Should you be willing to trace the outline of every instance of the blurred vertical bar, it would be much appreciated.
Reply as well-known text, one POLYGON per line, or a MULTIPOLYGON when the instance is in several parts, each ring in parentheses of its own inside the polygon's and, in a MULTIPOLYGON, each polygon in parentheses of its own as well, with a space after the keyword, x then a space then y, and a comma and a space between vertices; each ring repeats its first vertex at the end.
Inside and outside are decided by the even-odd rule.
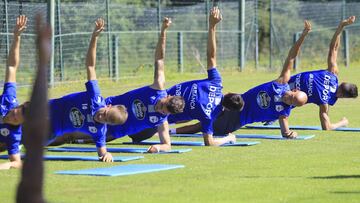
POLYGON ((182 32, 178 32, 177 34, 178 42, 178 72, 183 73, 183 34, 182 32))
MULTIPOLYGON (((344 48, 343 47, 344 62, 345 66, 348 67, 349 65, 349 53, 348 30, 344 30, 343 33, 343 40, 344 48)), ((343 20, 347 18, 346 13, 346 0, 342 0, 342 19, 340 20, 343 20)))
POLYGON ((57 13, 56 18, 57 16, 56 24, 57 22, 57 28, 58 48, 58 54, 59 60, 58 62, 60 66, 60 81, 63 81, 64 79, 64 66, 63 62, 62 43, 62 38, 61 21, 61 4, 60 0, 57 0, 56 7, 57 13))
POLYGON ((111 0, 106 0, 105 5, 106 3, 106 18, 107 32, 107 36, 108 58, 108 74, 109 78, 114 79, 113 76, 112 62, 111 51, 111 25, 110 20, 109 5, 109 1, 111 0))
POLYGON ((273 9, 273 5, 272 0, 269 0, 269 5, 270 3, 269 10, 269 31, 270 37, 269 41, 270 45, 269 50, 269 68, 271 71, 272 67, 273 60, 272 56, 273 52, 272 54, 273 48, 273 29, 272 25, 273 15, 272 16, 273 9))
POLYGON ((240 31, 238 38, 238 45, 240 48, 239 47, 238 58, 238 66, 241 68, 238 70, 242 71, 244 69, 245 59, 245 19, 245 0, 239 0, 239 13, 238 15, 239 19, 239 23, 238 28, 240 31))
POLYGON ((112 38, 112 69, 113 79, 116 81, 118 81, 119 71, 118 72, 119 58, 118 50, 119 44, 119 39, 118 35, 113 35, 112 38))
POLYGON ((9 29, 8 25, 9 27, 8 14, 8 4, 7 0, 4 0, 4 5, 3 9, 4 13, 4 24, 6 35, 6 53, 8 56, 10 43, 9 36, 9 29))
POLYGON ((258 0, 255 0, 254 5, 255 3, 254 7, 255 23, 254 21, 255 25, 255 69, 259 68, 258 67, 259 57, 259 34, 258 17, 258 0))
POLYGON ((160 32, 162 22, 161 17, 161 0, 158 0, 157 7, 157 23, 158 29, 160 32))
POLYGON ((55 35, 54 31, 55 25, 55 0, 48 0, 47 3, 47 12, 48 22, 50 25, 53 32, 51 34, 51 47, 52 47, 50 59, 49 76, 49 83, 50 87, 53 87, 54 85, 54 47, 55 41, 54 37, 55 35))

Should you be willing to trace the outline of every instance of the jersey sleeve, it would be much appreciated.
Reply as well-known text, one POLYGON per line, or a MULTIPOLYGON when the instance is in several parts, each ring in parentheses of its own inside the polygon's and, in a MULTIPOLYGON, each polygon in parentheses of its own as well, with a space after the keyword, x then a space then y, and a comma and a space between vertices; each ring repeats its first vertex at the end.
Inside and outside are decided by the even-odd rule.
POLYGON ((221 76, 216 67, 213 68, 207 71, 208 73, 208 80, 215 81, 213 82, 221 83, 222 81, 221 76))
POLYGON ((202 129, 202 133, 211 134, 213 134, 213 120, 209 119, 205 119, 200 121, 201 123, 202 129))
POLYGON ((97 148, 98 148, 102 147, 106 145, 106 128, 107 130, 106 126, 98 130, 99 131, 95 134, 92 134, 93 141, 95 142, 97 148))
POLYGON ((4 84, 3 95, 5 96, 9 96, 16 97, 16 83, 10 82, 4 84))
POLYGON ((19 147, 21 139, 21 131, 18 130, 17 132, 11 132, 11 133, 8 138, 7 145, 8 154, 11 155, 19 153, 19 147))
POLYGON ((100 88, 99 88, 97 80, 90 80, 84 85, 86 85, 86 89, 88 94, 89 94, 91 98, 92 97, 100 96, 101 92, 100 94, 100 88))

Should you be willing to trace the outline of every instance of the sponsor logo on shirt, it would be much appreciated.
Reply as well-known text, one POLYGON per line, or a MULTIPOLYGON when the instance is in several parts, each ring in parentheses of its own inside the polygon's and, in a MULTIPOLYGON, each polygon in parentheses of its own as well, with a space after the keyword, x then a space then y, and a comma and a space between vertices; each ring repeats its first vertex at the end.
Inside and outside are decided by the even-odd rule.
POLYGON ((190 109, 195 109, 197 94, 197 88, 198 90, 197 84, 193 84, 191 88, 191 94, 190 105, 190 109))
POLYGON ((260 91, 257 96, 256 98, 258 106, 262 109, 266 109, 269 108, 271 99, 267 92, 263 91, 260 91))
POLYGON ((216 95, 216 93, 217 87, 211 85, 209 86, 208 103, 207 102, 205 112, 209 117, 211 114, 212 110, 214 106, 216 95))
POLYGON ((84 103, 86 104, 82 104, 82 109, 84 110, 88 109, 88 104, 84 103))
POLYGON ((69 115, 70 121, 71 121, 73 126, 76 128, 81 128, 84 124, 85 117, 81 112, 80 110, 75 107, 73 107, 70 111, 69 115))
POLYGON ((97 134, 97 128, 94 126, 89 126, 88 129, 90 132, 95 134, 96 132, 97 134))
MULTIPOLYGON (((328 75, 324 75, 323 85, 324 89, 322 91, 322 99, 325 101, 329 100, 330 85, 330 81, 331 77, 328 75)), ((333 86, 332 89, 334 89, 333 86)))
POLYGON ((153 123, 157 123, 159 120, 160 119, 156 116, 150 116, 149 119, 150 122, 153 123))
POLYGON ((276 105, 276 107, 275 107, 277 112, 280 112, 284 110, 284 107, 281 105, 276 105))
POLYGON ((182 94, 181 89, 182 85, 180 84, 178 84, 174 87, 176 88, 175 91, 175 95, 177 96, 181 96, 181 92, 182 94))
POLYGON ((132 111, 135 116, 138 120, 143 120, 145 118, 147 109, 144 104, 143 102, 138 99, 137 99, 133 101, 132 106, 132 111))
POLYGON ((0 130, 0 134, 5 137, 9 135, 10 133, 10 131, 6 128, 1 128, 0 130))

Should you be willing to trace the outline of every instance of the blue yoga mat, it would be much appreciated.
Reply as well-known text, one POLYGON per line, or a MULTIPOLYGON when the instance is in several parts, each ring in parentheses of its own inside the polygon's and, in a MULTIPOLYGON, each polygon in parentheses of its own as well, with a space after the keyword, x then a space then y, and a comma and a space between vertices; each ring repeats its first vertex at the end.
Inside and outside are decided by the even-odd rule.
MULTIPOLYGON (((300 135, 296 137, 298 138, 292 139, 284 138, 280 135, 276 135, 258 134, 235 134, 236 138, 240 138, 257 139, 266 139, 285 140, 306 140, 311 139, 315 137, 315 135, 300 135)), ((171 136, 176 137, 203 137, 202 134, 171 134, 171 136)), ((223 136, 213 136, 216 137, 225 137, 223 136)))
MULTIPOLYGON (((171 143, 172 145, 183 146, 205 146, 204 142, 194 141, 172 141, 171 143)), ((237 143, 229 144, 231 143, 222 145, 220 146, 249 146, 258 144, 261 142, 235 142, 237 143)), ((150 145, 160 144, 160 142, 158 141, 143 141, 139 143, 127 142, 123 142, 123 144, 127 144, 150 145)))
MULTIPOLYGON (((92 147, 63 147, 59 148, 50 148, 46 149, 49 151, 58 152, 97 152, 97 149, 92 147)), ((108 153, 109 152, 118 153, 147 153, 147 148, 107 148, 108 153)), ((174 150, 169 150, 171 151, 156 153, 158 154, 177 153, 183 153, 191 151, 193 149, 172 149, 174 150)))
MULTIPOLYGON (((255 129, 280 129, 280 126, 276 125, 269 125, 265 126, 257 125, 247 125, 246 128, 255 129)), ((318 126, 291 126, 288 128, 295 130, 322 130, 322 128, 318 126)), ((360 128, 352 128, 343 127, 335 129, 335 131, 345 131, 356 132, 360 132, 360 128)))
MULTIPOLYGON (((63 161, 99 161, 98 157, 94 156, 84 156, 68 155, 64 156, 56 155, 45 155, 44 158, 44 160, 63 161)), ((144 158, 143 156, 114 156, 113 159, 114 162, 123 162, 127 161, 136 160, 144 158)), ((2 155, 1 154, 0 159, 8 159, 8 155, 2 155)), ((22 155, 22 158, 24 158, 24 155, 22 155)))
POLYGON ((56 174, 69 175, 79 175, 100 176, 117 176, 132 175, 137 174, 154 172, 181 168, 186 167, 183 165, 177 165, 155 164, 131 164, 129 165, 124 165, 105 168, 96 168, 80 170, 75 170, 59 171, 55 172, 56 174))

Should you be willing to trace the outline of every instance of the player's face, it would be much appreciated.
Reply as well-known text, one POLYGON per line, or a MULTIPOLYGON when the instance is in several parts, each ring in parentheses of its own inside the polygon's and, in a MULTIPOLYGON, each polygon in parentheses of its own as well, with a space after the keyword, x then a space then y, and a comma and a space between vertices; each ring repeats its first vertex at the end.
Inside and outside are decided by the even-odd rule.
POLYGON ((108 119, 107 113, 108 114, 111 107, 111 105, 108 106, 104 107, 99 109, 95 115, 94 118, 95 121, 101 123, 105 124, 109 122, 108 119))
POLYGON ((169 101, 172 96, 168 96, 164 98, 160 100, 159 100, 155 106, 155 110, 160 113, 164 115, 166 115, 170 114, 169 110, 167 109, 167 105, 166 105, 168 101, 169 101))
POLYGON ((6 123, 13 125, 19 125, 23 123, 24 121, 23 109, 22 106, 20 106, 18 107, 13 109, 9 111, 7 115, 5 116, 4 121, 6 123))
POLYGON ((282 98, 283 102, 287 104, 288 105, 294 105, 295 99, 295 95, 293 91, 289 91, 285 92, 285 93, 282 98))

